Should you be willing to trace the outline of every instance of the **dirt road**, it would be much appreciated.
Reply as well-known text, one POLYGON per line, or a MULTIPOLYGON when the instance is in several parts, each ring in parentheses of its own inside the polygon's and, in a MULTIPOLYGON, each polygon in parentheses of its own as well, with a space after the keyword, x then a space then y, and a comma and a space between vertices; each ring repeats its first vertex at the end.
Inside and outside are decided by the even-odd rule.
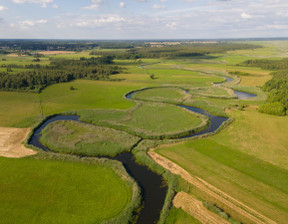
POLYGON ((266 224, 275 224, 277 223, 270 219, 251 208, 217 188, 211 185, 205 181, 198 177, 193 176, 181 167, 167 159, 156 153, 151 149, 148 153, 151 158, 157 163, 166 169, 175 174, 180 176, 191 184, 204 192, 214 198, 220 201, 250 221, 249 223, 266 224))

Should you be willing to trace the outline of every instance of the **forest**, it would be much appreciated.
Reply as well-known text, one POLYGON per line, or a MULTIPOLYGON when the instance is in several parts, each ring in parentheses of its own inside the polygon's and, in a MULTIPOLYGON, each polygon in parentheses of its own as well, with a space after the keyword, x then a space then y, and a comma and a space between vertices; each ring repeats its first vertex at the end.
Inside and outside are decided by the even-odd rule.
POLYGON ((113 62, 112 58, 104 56, 105 57, 98 57, 86 58, 82 57, 78 60, 74 59, 51 60, 50 65, 40 65, 38 64, 34 65, 32 64, 23 66, 23 65, 10 64, 8 65, 3 64, 1 67, 3 68, 7 67, 7 72, 0 72, 0 89, 8 91, 19 91, 40 92, 44 88, 52 84, 67 82, 77 79, 90 79, 94 80, 105 79, 105 80, 109 79, 109 75, 118 74, 120 70, 120 67, 111 65, 113 62), (13 73, 13 68, 23 68, 21 72, 13 73))
POLYGON ((259 67, 263 69, 272 70, 276 70, 270 73, 273 77, 272 79, 265 83, 263 87, 262 87, 264 91, 268 92, 267 102, 263 105, 259 107, 258 111, 265 113, 283 116, 285 115, 288 108, 288 59, 276 60, 257 60, 247 60, 240 65, 246 66, 259 67))
POLYGON ((52 51, 56 50, 69 51, 76 51, 91 50, 96 48, 113 49, 126 49, 133 48, 136 46, 143 46, 145 42, 135 41, 107 41, 93 40, 89 41, 83 40, 0 40, 0 54, 8 54, 10 50, 19 51, 34 51, 38 50, 41 51, 48 50, 52 51))
POLYGON ((218 53, 222 53, 233 50, 247 49, 251 49, 260 48, 260 46, 256 45, 235 43, 231 42, 227 43, 223 42, 224 43, 218 42, 220 43, 215 43, 203 44, 199 43, 189 44, 181 44, 168 46, 154 47, 150 47, 150 46, 134 48, 123 52, 105 52, 97 50, 91 52, 90 55, 107 55, 107 54, 111 55, 117 59, 128 59, 151 58, 176 58, 187 57, 204 56, 209 54, 218 53))

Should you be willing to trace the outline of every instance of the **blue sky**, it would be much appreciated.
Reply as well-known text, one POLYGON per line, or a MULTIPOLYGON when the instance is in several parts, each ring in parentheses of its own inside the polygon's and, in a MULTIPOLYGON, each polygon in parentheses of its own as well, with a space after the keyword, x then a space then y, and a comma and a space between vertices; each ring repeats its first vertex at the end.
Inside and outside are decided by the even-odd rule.
POLYGON ((288 0, 282 0, 80 0, 0 0, 0 38, 80 39, 205 39, 228 38, 273 37, 288 37, 288 0))

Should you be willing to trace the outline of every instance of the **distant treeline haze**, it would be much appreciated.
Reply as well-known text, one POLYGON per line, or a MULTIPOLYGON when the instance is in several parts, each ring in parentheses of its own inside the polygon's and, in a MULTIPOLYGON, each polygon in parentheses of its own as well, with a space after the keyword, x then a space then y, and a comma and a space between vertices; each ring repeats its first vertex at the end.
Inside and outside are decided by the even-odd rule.
POLYGON ((133 48, 126 51, 122 51, 108 52, 96 50, 89 53, 92 55, 108 55, 108 54, 113 56, 117 59, 129 59, 150 58, 175 58, 184 57, 203 56, 208 54, 219 53, 223 53, 232 50, 249 49, 253 49, 261 47, 257 45, 248 44, 230 43, 215 43, 203 44, 197 43, 199 44, 184 44, 168 46, 156 47, 143 47, 133 48))

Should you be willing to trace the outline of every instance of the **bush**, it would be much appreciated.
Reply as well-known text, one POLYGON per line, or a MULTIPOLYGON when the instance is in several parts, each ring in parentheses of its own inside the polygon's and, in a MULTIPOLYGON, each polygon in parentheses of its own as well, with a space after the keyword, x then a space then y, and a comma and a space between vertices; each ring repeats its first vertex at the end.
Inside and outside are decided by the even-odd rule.
POLYGON ((236 71, 230 71, 229 74, 231 75, 244 76, 250 76, 251 74, 246 72, 236 71))
POLYGON ((206 206, 206 208, 214 213, 215 213, 224 219, 228 221, 233 224, 242 224, 242 223, 238 221, 233 219, 229 214, 215 204, 213 204, 209 202, 204 201, 203 204, 205 208, 206 206))
POLYGON ((274 102, 272 103, 266 103, 260 106, 258 109, 259 112, 264 113, 275 115, 281 116, 285 116, 286 112, 285 106, 282 103, 278 102, 274 102))

